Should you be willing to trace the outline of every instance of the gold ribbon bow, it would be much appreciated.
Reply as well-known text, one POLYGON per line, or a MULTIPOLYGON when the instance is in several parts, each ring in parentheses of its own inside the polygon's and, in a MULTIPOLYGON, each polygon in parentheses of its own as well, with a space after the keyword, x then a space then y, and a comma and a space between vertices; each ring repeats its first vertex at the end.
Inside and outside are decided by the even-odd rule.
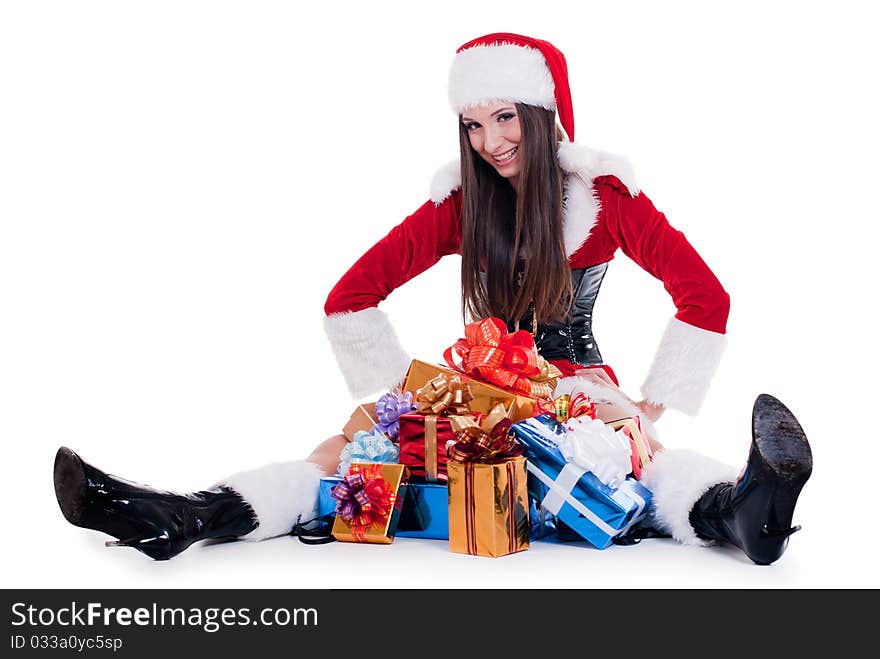
POLYGON ((417 390, 415 402, 418 413, 425 415, 425 479, 433 483, 439 480, 439 468, 437 454, 437 425, 438 415, 451 415, 450 419, 466 418, 457 415, 470 415, 470 403, 474 398, 469 386, 460 376, 441 373, 417 390))
POLYGON ((415 403, 420 414, 432 414, 436 415, 445 414, 461 415, 470 413, 469 404, 474 398, 468 384, 462 381, 460 376, 451 376, 445 373, 441 373, 428 382, 421 388, 416 391, 415 403))
POLYGON ((563 375, 559 368, 552 364, 546 361, 543 357, 539 356, 538 363, 540 370, 539 374, 530 378, 532 382, 532 392, 535 397, 541 399, 548 399, 552 397, 552 393, 556 387, 557 381, 563 375))

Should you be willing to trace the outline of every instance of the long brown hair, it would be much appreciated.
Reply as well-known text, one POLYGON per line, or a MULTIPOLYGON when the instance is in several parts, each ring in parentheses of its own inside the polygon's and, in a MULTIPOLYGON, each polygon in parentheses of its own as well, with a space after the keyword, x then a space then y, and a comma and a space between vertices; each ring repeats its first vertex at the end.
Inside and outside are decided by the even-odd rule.
POLYGON ((521 130, 520 155, 522 164, 516 189, 471 148, 466 127, 459 121, 462 185, 462 209, 461 218, 462 240, 462 315, 474 319, 495 315, 509 323, 519 321, 533 304, 536 322, 559 321, 567 312, 572 298, 571 279, 563 239, 563 175, 556 157, 558 132, 554 112, 533 106, 516 103, 521 130))

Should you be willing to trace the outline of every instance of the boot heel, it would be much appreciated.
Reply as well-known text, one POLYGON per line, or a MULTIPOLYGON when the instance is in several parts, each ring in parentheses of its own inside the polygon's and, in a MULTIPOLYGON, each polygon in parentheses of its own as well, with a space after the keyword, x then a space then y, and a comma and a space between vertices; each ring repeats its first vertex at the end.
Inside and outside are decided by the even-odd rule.
POLYGON ((761 533, 762 537, 769 538, 783 539, 787 538, 796 532, 801 530, 801 526, 797 525, 788 529, 771 529, 766 525, 762 528, 761 533))
POLYGON ((165 532, 158 535, 140 536, 131 538, 114 540, 109 540, 105 542, 105 547, 130 547, 138 550, 155 560, 168 560, 184 548, 173 550, 169 537, 165 532))

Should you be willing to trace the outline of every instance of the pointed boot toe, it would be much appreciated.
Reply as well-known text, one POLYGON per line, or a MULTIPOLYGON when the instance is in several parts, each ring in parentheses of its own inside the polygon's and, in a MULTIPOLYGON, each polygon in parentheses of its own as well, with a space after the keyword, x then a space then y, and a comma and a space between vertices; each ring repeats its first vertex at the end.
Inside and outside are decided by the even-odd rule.
POLYGON ((57 452, 55 458, 53 472, 54 487, 57 501, 64 517, 72 524, 80 526, 87 501, 87 481, 84 469, 84 463, 75 452, 66 447, 60 447, 57 452))

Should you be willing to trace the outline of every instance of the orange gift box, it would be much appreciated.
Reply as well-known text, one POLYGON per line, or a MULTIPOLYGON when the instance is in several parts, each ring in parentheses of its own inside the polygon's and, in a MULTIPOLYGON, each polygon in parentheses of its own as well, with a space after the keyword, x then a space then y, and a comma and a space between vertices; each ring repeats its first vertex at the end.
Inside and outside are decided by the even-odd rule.
POLYGON ((350 443, 354 438, 354 434, 359 431, 370 432, 378 422, 376 418, 376 403, 368 403, 359 406, 353 411, 348 421, 343 428, 343 433, 350 443))

